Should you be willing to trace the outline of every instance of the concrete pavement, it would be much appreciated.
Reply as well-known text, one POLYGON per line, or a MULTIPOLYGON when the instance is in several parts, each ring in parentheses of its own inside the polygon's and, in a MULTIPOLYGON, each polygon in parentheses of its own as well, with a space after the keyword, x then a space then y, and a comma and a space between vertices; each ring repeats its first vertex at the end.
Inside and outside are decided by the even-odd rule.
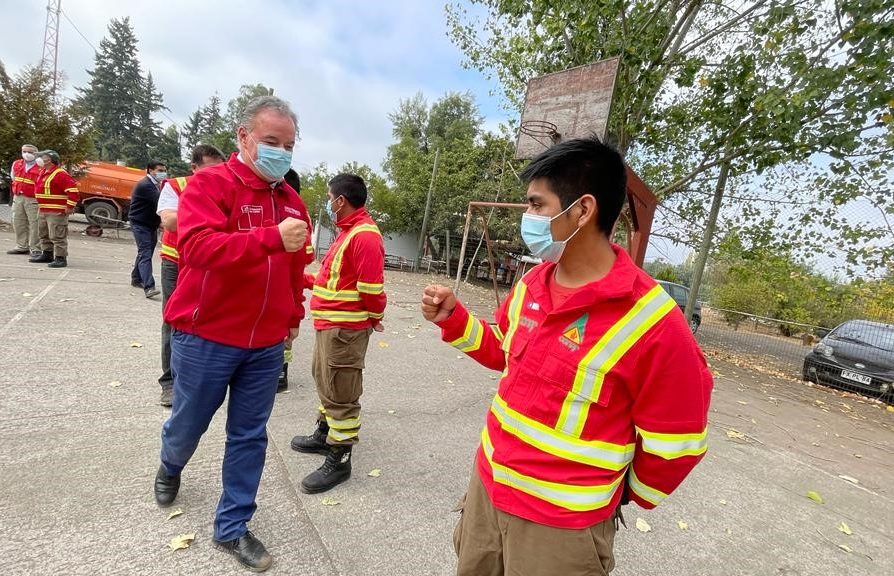
MULTIPOLYGON (((157 466, 160 427, 168 412, 158 405, 160 303, 129 287, 129 268, 135 253, 133 242, 72 236, 70 267, 60 273, 2 253, 13 245, 11 232, 0 232, 0 341, 4 350, 0 386, 0 460, 5 481, 0 486, 0 570, 4 574, 241 574, 245 572, 211 545, 212 514, 219 494, 225 414, 218 414, 186 471, 177 504, 185 513, 173 520, 155 506, 150 486, 157 466), (190 549, 171 552, 165 547, 172 536, 195 531, 197 539, 190 549)), ((717 363, 709 455, 691 477, 662 507, 649 513, 632 506, 625 513, 630 527, 617 536, 617 575, 876 575, 894 564, 894 492, 891 486, 894 415, 876 404, 717 363), (642 533, 632 526, 638 517, 648 521, 652 531, 642 533), (822 494, 824 505, 804 497, 809 489, 822 494), (843 520, 854 531, 850 537, 836 529, 843 520)), ((449 575, 454 569, 451 532, 457 516, 451 510, 466 486, 480 426, 496 385, 496 377, 439 341, 437 331, 421 321, 416 300, 426 277, 391 272, 386 279, 390 302, 385 333, 373 337, 367 364, 362 441, 355 453, 353 479, 325 495, 307 496, 297 489, 301 478, 320 464, 322 456, 294 454, 287 446, 292 435, 310 431, 317 402, 309 374, 311 330, 306 324, 297 344, 289 393, 279 396, 270 423, 268 458, 252 528, 276 557, 271 574, 310 575, 449 575)), ((463 294, 474 308, 484 312, 493 307, 489 291, 469 288, 463 294)))

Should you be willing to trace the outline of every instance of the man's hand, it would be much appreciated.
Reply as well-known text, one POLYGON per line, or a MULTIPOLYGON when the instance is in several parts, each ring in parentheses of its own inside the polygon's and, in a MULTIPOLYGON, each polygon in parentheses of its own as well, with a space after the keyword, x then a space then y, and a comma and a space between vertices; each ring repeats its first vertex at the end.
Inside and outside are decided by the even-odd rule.
POLYGON ((436 323, 446 320, 451 314, 456 306, 457 302, 455 295, 452 289, 441 285, 429 285, 424 289, 421 307, 424 318, 429 321, 436 323))
POLYGON ((289 334, 285 340, 285 349, 291 349, 294 340, 298 337, 300 328, 299 327, 289 328, 289 334))
POLYGON ((385 330, 384 325, 380 322, 377 323, 373 325, 373 330, 376 332, 384 332, 385 330))
POLYGON ((278 225, 284 248, 288 252, 295 252, 304 247, 306 243, 308 230, 306 222, 297 218, 288 217, 278 225))

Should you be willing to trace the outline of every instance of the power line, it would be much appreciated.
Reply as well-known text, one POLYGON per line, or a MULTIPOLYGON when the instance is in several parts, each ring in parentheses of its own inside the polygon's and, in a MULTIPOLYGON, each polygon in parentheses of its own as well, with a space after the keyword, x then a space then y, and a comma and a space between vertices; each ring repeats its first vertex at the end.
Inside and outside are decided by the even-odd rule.
POLYGON ((72 26, 75 30, 88 45, 93 49, 95 53, 98 53, 98 50, 92 43, 80 30, 70 18, 64 10, 59 10, 64 17, 72 26))

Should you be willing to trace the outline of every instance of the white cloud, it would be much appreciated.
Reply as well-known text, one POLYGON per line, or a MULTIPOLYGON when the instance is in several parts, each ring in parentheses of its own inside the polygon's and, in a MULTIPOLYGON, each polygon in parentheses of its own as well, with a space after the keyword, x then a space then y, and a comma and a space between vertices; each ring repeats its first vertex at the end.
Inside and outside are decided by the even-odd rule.
MULTIPOLYGON (((264 83, 292 103, 299 115, 302 137, 294 162, 301 169, 324 161, 334 167, 352 159, 379 168, 392 134, 387 114, 396 107, 398 100, 421 90, 431 101, 447 90, 472 90, 485 110, 497 109, 488 93, 489 85, 477 73, 461 70, 462 54, 447 40, 442 0, 392 0, 387 2, 258 0, 251 2, 224 0, 212 4, 166 0, 147 2, 132 0, 65 0, 61 24, 59 64, 69 80, 66 95, 74 95, 73 86, 84 85, 88 78, 85 70, 93 65, 93 50, 73 26, 97 47, 111 18, 130 17, 139 41, 139 57, 144 68, 150 70, 170 109, 169 116, 179 123, 216 91, 226 103, 242 84, 264 83)), ((27 2, 0 0, 0 14, 16 18, 14 27, 7 18, 0 40, 0 56, 10 73, 40 58, 45 14, 43 0, 27 2)), ((487 125, 495 125, 502 118, 492 114, 487 125)))

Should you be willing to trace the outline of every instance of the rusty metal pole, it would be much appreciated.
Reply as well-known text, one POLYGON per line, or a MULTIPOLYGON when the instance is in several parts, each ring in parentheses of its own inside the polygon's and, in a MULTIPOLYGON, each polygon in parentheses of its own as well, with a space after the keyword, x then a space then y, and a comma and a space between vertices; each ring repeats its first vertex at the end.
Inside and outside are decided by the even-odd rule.
POLYGON ((420 233, 415 263, 414 263, 413 271, 418 273, 420 264, 424 251, 428 223, 430 215, 432 196, 436 178, 440 153, 440 149, 436 149, 429 189, 427 195, 422 226, 420 233))
POLYGON ((492 248, 492 242, 490 241, 486 218, 482 209, 481 214, 482 223, 484 230, 484 236, 487 248, 489 265, 496 299, 496 306, 499 307, 500 303, 500 297, 498 287, 496 271, 494 260, 494 256, 492 248))
POLYGON ((454 289, 454 293, 458 295, 461 281, 465 255, 467 246, 471 223, 473 206, 470 204, 467 209, 467 213, 464 228, 457 270, 457 274, 454 289))

